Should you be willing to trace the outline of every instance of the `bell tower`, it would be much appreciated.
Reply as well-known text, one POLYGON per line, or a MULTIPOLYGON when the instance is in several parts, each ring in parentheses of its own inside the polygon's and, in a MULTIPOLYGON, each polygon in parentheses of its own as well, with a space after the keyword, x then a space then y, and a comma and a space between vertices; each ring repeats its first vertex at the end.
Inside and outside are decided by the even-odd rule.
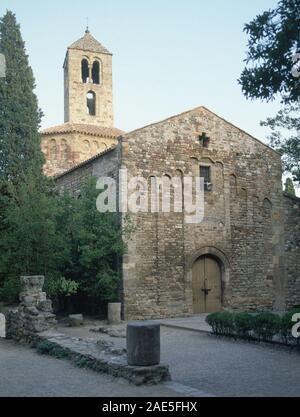
POLYGON ((109 128, 113 127, 114 123, 113 108, 112 65, 112 54, 91 35, 88 27, 84 36, 73 44, 68 48, 64 64, 64 103, 65 123, 72 123, 94 125, 109 128))

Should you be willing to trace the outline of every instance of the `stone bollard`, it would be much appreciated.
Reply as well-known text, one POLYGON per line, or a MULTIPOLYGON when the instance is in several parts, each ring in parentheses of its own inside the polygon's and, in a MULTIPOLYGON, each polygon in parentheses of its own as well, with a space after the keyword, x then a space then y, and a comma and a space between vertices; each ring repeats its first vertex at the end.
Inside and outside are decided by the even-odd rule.
POLYGON ((108 306, 108 323, 111 325, 116 325, 121 323, 121 303, 109 303, 108 306))
POLYGON ((127 358, 129 366, 155 366, 160 364, 160 324, 149 321, 144 321, 140 322, 133 322, 128 324, 127 329, 127 358))

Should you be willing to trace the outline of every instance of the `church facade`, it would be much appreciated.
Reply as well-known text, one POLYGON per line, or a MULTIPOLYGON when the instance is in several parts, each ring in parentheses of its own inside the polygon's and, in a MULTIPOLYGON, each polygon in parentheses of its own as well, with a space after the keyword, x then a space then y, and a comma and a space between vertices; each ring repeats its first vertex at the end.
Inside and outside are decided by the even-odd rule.
MULTIPOLYGON (((204 177, 204 217, 201 223, 187 224, 184 212, 179 210, 168 213, 146 211, 130 214, 135 227, 122 263, 123 275, 123 298, 125 319, 142 319, 183 316, 224 310, 253 311, 282 310, 300 304, 300 236, 299 223, 300 199, 285 196, 282 191, 282 168, 280 154, 204 107, 197 108, 126 134, 113 127, 112 86, 112 62, 110 53, 88 33, 69 48, 65 63, 65 125, 43 131, 43 149, 46 155, 45 173, 56 176, 57 187, 77 195, 86 176, 113 177, 118 183, 120 169, 126 169, 129 177, 142 177, 149 183, 162 178, 175 179, 182 183, 185 176, 204 177), (94 141, 107 145, 87 149, 94 141), (67 148, 59 148, 63 140, 67 142, 67 148), (67 132, 71 125, 74 130, 67 132)), ((170 188, 170 199, 174 204, 175 190, 170 188)), ((181 203, 185 197, 183 187, 181 203)))

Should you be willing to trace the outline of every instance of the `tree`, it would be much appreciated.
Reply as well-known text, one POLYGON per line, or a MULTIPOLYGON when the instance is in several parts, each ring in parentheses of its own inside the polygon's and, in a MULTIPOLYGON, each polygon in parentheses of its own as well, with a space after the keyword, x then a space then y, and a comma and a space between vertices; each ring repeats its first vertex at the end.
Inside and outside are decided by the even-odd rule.
POLYGON ((6 58, 6 78, 0 78, 0 181, 11 181, 15 183, 24 180, 26 175, 30 171, 36 175, 41 175, 44 160, 40 145, 40 139, 39 130, 42 114, 38 107, 37 97, 34 93, 35 86, 35 82, 32 71, 29 65, 24 43, 21 36, 20 27, 17 23, 15 15, 12 12, 8 11, 0 21, 0 52, 4 54, 6 58))
POLYGON ((296 195, 294 186, 293 182, 291 178, 289 178, 286 180, 285 187, 285 192, 290 195, 293 196, 295 196, 296 195))
POLYGON ((300 78, 294 77, 292 73, 293 65, 293 57, 296 52, 300 52, 300 0, 280 0, 276 8, 265 12, 257 17, 244 27, 244 31, 249 35, 248 52, 246 60, 246 66, 242 73, 239 82, 246 97, 253 99, 273 100, 277 94, 281 95, 282 102, 286 104, 296 103, 300 95, 300 78))
POLYGON ((121 226, 119 217, 117 213, 99 213, 96 207, 96 201, 100 191, 96 189, 96 178, 91 178, 83 187, 81 193, 81 197, 76 199, 66 195, 64 199, 65 214, 64 219, 64 230, 67 231, 71 248, 71 255, 67 263, 64 268, 65 277, 79 283, 79 293, 88 297, 96 299, 100 306, 100 302, 110 302, 119 301, 119 294, 121 273, 120 266, 120 258, 126 249, 126 245, 125 241, 129 238, 132 231, 132 226, 129 220, 126 220, 123 229, 121 226))
POLYGON ((293 105, 285 105, 274 118, 269 118, 264 122, 260 123, 264 126, 267 126, 271 128, 271 135, 270 137, 271 145, 278 149, 283 155, 284 168, 286 172, 290 172, 293 176, 293 180, 300 183, 300 109, 300 104, 293 105))
POLYGON ((35 83, 32 71, 29 65, 19 26, 13 13, 8 11, 0 21, 0 52, 4 54, 6 59, 6 77, 0 79, 0 232, 0 273, 1 295, 4 289, 12 300, 17 294, 19 275, 24 274, 44 274, 55 269, 54 264, 59 260, 64 248, 56 249, 60 246, 55 231, 55 218, 56 214, 54 200, 51 195, 51 184, 43 175, 42 170, 44 159, 41 151, 39 129, 42 114, 38 107, 37 97, 34 93, 35 83))
POLYGON ((4 207, 4 228, 0 236, 0 283, 4 288, 4 292, 10 289, 8 298, 17 298, 19 277, 23 275, 45 275, 48 280, 60 278, 60 271, 69 255, 69 249, 63 231, 60 227, 59 220, 62 214, 58 196, 53 193, 51 189, 45 190, 44 184, 38 184, 32 173, 20 185, 10 184, 8 190, 8 196, 1 195, 1 202, 4 207))

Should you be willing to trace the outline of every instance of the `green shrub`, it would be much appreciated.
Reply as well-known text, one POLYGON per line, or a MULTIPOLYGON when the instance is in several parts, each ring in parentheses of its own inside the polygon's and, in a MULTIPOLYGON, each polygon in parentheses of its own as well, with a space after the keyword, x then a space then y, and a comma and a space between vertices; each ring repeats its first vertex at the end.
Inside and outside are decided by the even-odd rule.
POLYGON ((42 341, 36 346, 37 352, 43 355, 49 355, 59 359, 64 359, 69 357, 69 355, 67 351, 60 347, 48 341, 42 341))
POLYGON ((234 316, 232 313, 228 312, 221 312, 219 313, 214 313, 208 316, 207 315, 206 321, 212 328, 213 333, 217 335, 233 335, 234 333, 234 316))
POLYGON ((272 341, 275 335, 280 332, 281 322, 281 318, 277 315, 270 313, 260 313, 254 317, 254 330, 255 334, 259 340, 268 341, 272 341))
POLYGON ((248 313, 240 313, 235 315, 234 320, 236 334, 240 337, 247 338, 249 339, 251 337, 250 334, 254 327, 254 316, 248 313))
POLYGON ((8 277, 1 288, 0 289, 0 300, 5 303, 8 304, 16 304, 19 302, 20 282, 20 278, 8 277))
POLYGON ((208 315, 206 318, 206 323, 212 328, 212 332, 215 334, 220 334, 220 324, 218 318, 220 313, 215 313, 208 315))
POLYGON ((69 279, 67 279, 63 277, 51 277, 46 279, 46 283, 45 287, 46 291, 50 298, 54 298, 58 295, 62 295, 68 297, 69 297, 77 293, 79 285, 78 283, 69 279))

